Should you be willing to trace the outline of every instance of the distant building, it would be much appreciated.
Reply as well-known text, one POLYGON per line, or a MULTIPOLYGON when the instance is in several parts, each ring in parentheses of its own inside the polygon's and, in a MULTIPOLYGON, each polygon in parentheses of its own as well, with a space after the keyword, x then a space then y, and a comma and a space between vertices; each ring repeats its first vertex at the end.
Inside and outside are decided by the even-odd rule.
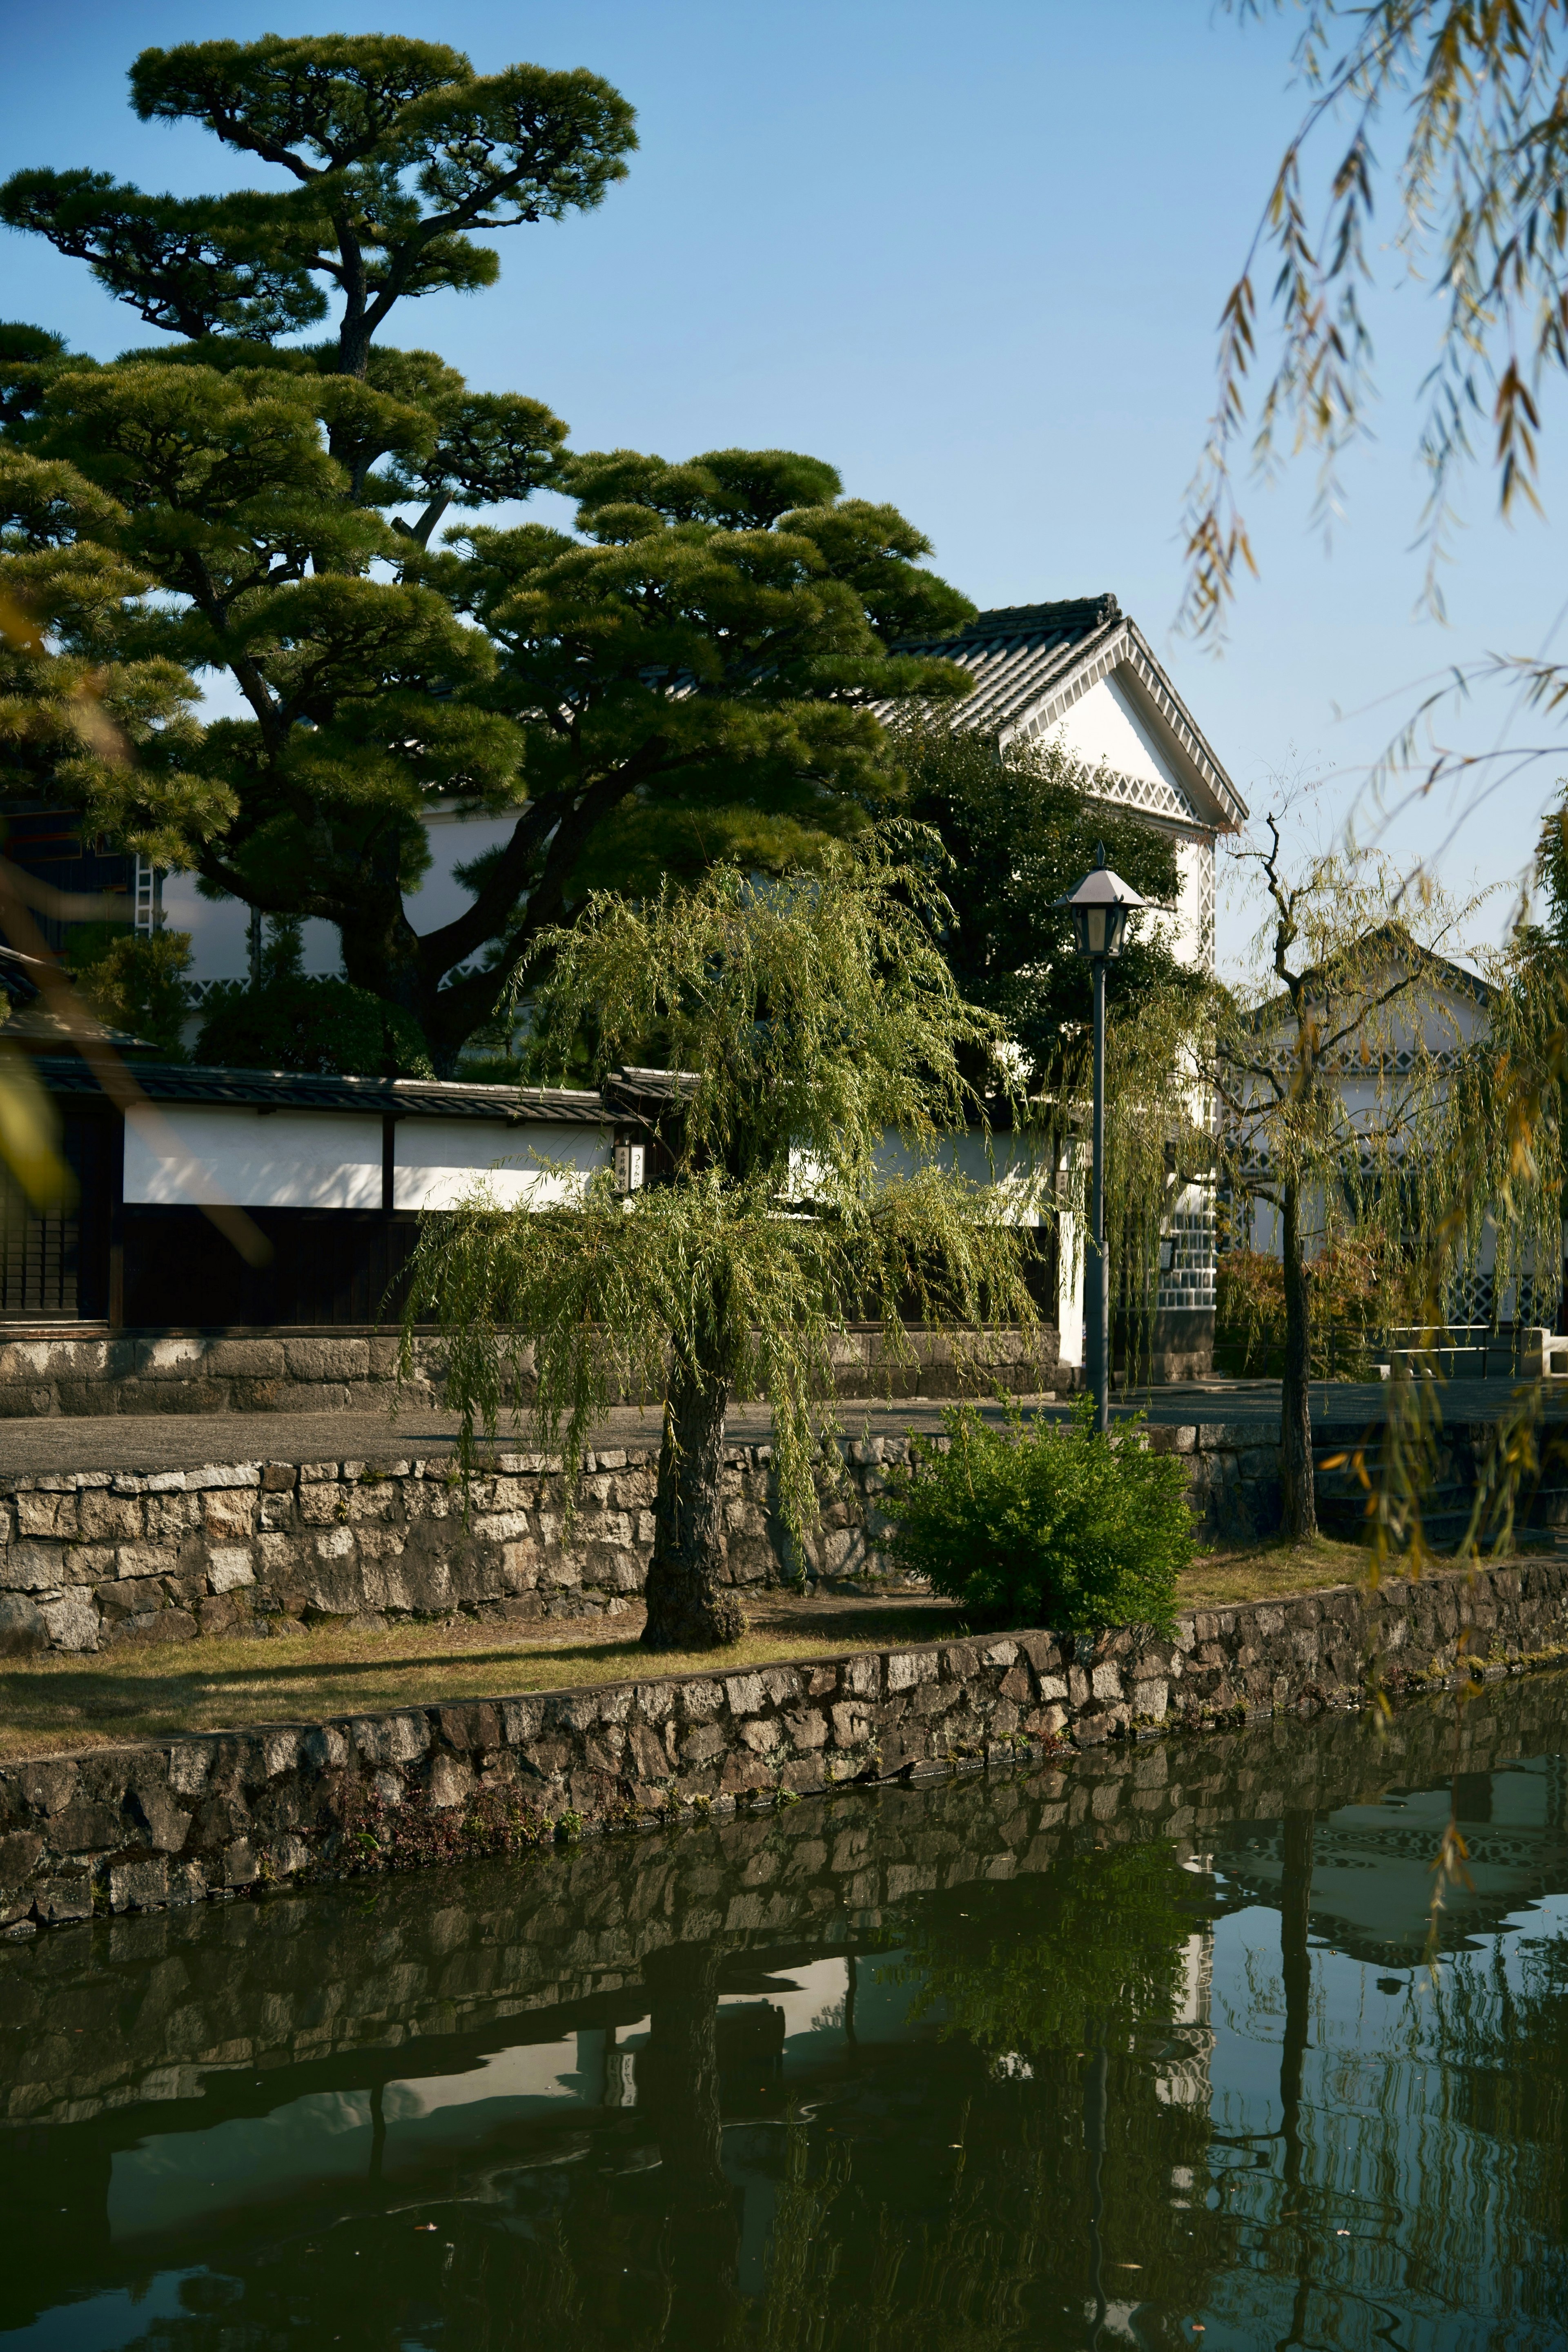
MULTIPOLYGON (((983 613, 955 635, 904 647, 954 661, 973 674, 975 692, 955 711, 954 725, 996 735, 1001 745, 1054 737, 1101 775, 1106 803, 1174 837, 1183 881, 1172 920, 1177 951, 1205 971, 1214 965, 1216 840, 1246 818, 1245 804, 1136 625, 1106 595, 983 613)), ((343 1137, 342 1171, 331 1174, 325 1120, 351 1108, 330 1094, 333 1084, 368 1090, 383 1081, 289 1081, 289 1099, 241 1100, 226 1092, 221 1072, 148 1076, 170 1108, 165 1133, 200 1129, 224 1165, 231 1199, 273 1214, 411 1217, 415 1207, 443 1204, 397 1178, 386 1192, 380 1150, 343 1137), (231 1166, 217 1134, 287 1111, 303 1126, 269 1125, 268 1175, 247 1145, 231 1166)), ((248 980, 258 940, 247 906, 204 898, 193 875, 169 875, 85 836, 77 819, 44 806, 10 814, 5 853, 58 894, 120 899, 136 929, 181 929, 193 937, 192 984, 198 1000, 218 983, 248 980)), ((1210 1198, 1194 1187, 1173 1205, 1152 1331, 1155 1377, 1180 1377, 1212 1362, 1215 1234, 1210 1198)), ((73 1240, 62 1229, 45 1250, 16 1244, 3 1317, 95 1318, 110 1310, 108 1241, 84 1224, 73 1240), (66 1272, 84 1249, 82 1285, 66 1272)), ((421 887, 405 900, 414 927, 424 932, 457 917, 469 898, 455 870, 508 838, 514 819, 467 813, 455 802, 426 810, 431 863, 421 887)), ((458 1087, 451 1096, 385 1097, 386 1117, 398 1122, 398 1149, 414 1135, 404 1119, 457 1118, 462 1168, 477 1173, 498 1157, 479 1090, 458 1087)), ((114 1314, 130 1321, 252 1321, 253 1314, 217 1308, 215 1273, 202 1284, 212 1311, 152 1314, 153 1296, 132 1273, 117 1276, 114 1314)), ((367 1295, 372 1271, 347 1272, 345 1224, 308 1289, 325 1288, 307 1319, 340 1320, 344 1298, 367 1295)), ((1058 1314, 1064 1369, 1083 1363, 1081 1252, 1058 1252, 1058 1314)), ((138 1199, 134 1149, 111 1184, 121 1218, 174 1206, 166 1189, 138 1199)), ((305 971, 328 975, 342 968, 334 927, 312 920, 302 927, 305 971)), ((91 1152, 104 1130, 101 1108, 80 1097, 67 1112, 71 1149, 91 1152)), ((381 1269, 388 1245, 367 1230, 349 1256, 381 1269)), ((355 1119, 370 1118, 379 1138, 382 1111, 363 1090, 353 1096, 355 1119)), ((58 946, 68 917, 44 916, 45 937, 58 946)), ((192 1245, 204 1266, 210 1244, 198 1221, 192 1245)), ((70 1097, 76 1084, 61 1068, 50 1086, 70 1097)), ((97 1196, 105 1180, 96 1175, 83 1191, 97 1196)))
MULTIPOLYGON (((1497 991, 1462 964, 1421 948, 1399 924, 1391 923, 1362 940, 1360 979, 1370 1010, 1359 1022, 1353 997, 1332 1012, 1331 1026, 1347 1033, 1327 1057, 1339 1095, 1347 1156, 1357 1148, 1352 1139, 1381 1136, 1393 1158, 1426 1148, 1424 1110, 1464 1055, 1489 1034, 1497 991), (1411 974, 1409 994, 1372 1009, 1411 974)), ((1497 1232, 1489 1219, 1476 1259, 1454 1280, 1447 1307, 1453 1326, 1555 1326, 1563 1269, 1557 1264, 1526 1270, 1521 1300, 1512 1281, 1497 1285, 1497 1232)), ((1245 1106, 1229 1114, 1230 1139, 1241 1171, 1227 1221, 1229 1244, 1279 1257, 1283 1248, 1280 1218, 1269 1202, 1247 1195, 1248 1183, 1266 1188, 1272 1172, 1263 1118, 1250 1129, 1245 1106)), ((1268 1091, 1267 1066, 1287 1078, 1296 1055, 1296 1016, 1289 995, 1282 992, 1257 1009, 1249 1024, 1258 1042, 1254 1075, 1238 1076, 1235 1091, 1242 1105, 1268 1091)), ((1303 1204, 1309 1256, 1323 1246, 1330 1228, 1328 1205, 1320 1194, 1303 1204)))
MULTIPOLYGON (((1194 969, 1214 971, 1216 844, 1244 823, 1247 806, 1135 623, 1109 594, 985 612, 952 637, 913 640, 900 650, 949 659, 971 672, 975 690, 952 714, 955 728, 995 736, 1000 747, 1054 739, 1101 775, 1105 803, 1174 837, 1182 880, 1173 927, 1173 947, 1194 969)), ((1215 1287, 1215 1234, 1213 1199, 1205 1188, 1192 1185, 1172 1202, 1150 1343, 1155 1380, 1182 1379, 1212 1367, 1215 1287)), ((1082 1251, 1060 1253, 1058 1319, 1062 1364, 1080 1367, 1083 1361, 1082 1251)))

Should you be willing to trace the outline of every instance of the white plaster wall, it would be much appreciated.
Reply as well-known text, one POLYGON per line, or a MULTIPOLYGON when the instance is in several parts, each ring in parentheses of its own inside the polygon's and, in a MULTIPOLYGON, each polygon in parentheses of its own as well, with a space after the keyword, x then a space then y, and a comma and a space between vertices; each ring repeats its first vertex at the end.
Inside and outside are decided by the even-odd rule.
POLYGON ((245 1106, 193 1106, 139 1112, 126 1120, 124 1194, 127 1202, 174 1205, 216 1199, 242 1206, 379 1208, 381 1198, 381 1118, 345 1113, 262 1113, 245 1106))
POLYGON ((1085 1361, 1084 1238, 1079 1219, 1068 1210, 1060 1214, 1058 1240, 1058 1360, 1065 1366, 1082 1368, 1085 1361))
MULTIPOLYGON (((176 1205, 207 1199, 247 1207, 380 1208, 382 1197, 382 1124, 379 1112, 263 1112, 243 1106, 194 1106, 137 1112, 126 1126, 124 1198, 132 1203, 176 1205)), ((404 1119, 395 1129, 394 1206, 400 1209, 452 1208, 483 1181, 499 1205, 543 1204, 566 1196, 592 1171, 610 1163, 614 1139, 608 1128, 540 1129, 531 1137, 498 1120, 404 1119)))
MULTIPOLYGON (((198 984, 216 981, 247 982, 249 976, 248 908, 238 900, 210 901, 200 895, 194 874, 166 873, 162 881, 164 927, 187 931, 192 938, 193 961, 190 978, 198 984)), ((437 809, 424 819, 433 861, 419 889, 405 895, 405 907, 416 931, 428 932, 458 918, 471 902, 471 894, 454 879, 453 868, 509 838, 517 817, 465 816, 437 809)), ((335 925, 312 918, 302 926, 303 966, 310 976, 335 977, 342 972, 341 940, 335 925)))
POLYGON ((543 1129, 534 1133, 480 1121, 420 1118, 400 1121, 395 1134, 394 1207, 400 1209, 450 1209, 473 1193, 481 1181, 497 1204, 542 1207, 575 1193, 591 1172, 612 1164, 614 1134, 606 1128, 543 1129))
MULTIPOLYGON (((199 894, 195 875, 168 873, 163 877, 161 891, 164 928, 187 931, 192 938, 193 965, 188 978, 198 983, 220 980, 244 982, 249 980, 249 908, 237 898, 213 902, 199 894)), ((303 924, 301 937, 304 971, 312 976, 336 977, 342 971, 341 943, 335 925, 312 918, 303 924)))
POLYGON ((472 903, 472 894, 454 878, 453 868, 507 841, 515 826, 518 813, 499 819, 481 815, 463 816, 448 810, 429 811, 424 820, 432 863, 418 891, 405 894, 405 908, 416 930, 425 934, 458 919, 472 903))
POLYGON ((1118 773, 1162 782, 1185 799, 1182 782, 1174 766, 1139 712, 1132 698, 1113 672, 1078 698, 1052 731, 1074 753, 1093 766, 1104 762, 1118 773))

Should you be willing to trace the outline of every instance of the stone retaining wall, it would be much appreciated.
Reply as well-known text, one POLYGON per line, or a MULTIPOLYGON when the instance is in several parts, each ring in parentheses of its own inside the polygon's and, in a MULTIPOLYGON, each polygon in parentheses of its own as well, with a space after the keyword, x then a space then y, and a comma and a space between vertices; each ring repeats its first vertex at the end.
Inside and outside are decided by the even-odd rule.
MULTIPOLYGON (((575 1520, 568 1527, 561 1479, 543 1454, 505 1452, 465 1499, 452 1462, 389 1455, 300 1465, 258 1459, 159 1473, 98 1472, 0 1478, 0 1650, 93 1651, 126 1640, 184 1641, 204 1634, 288 1633, 323 1618, 467 1617, 502 1620, 621 1612, 641 1593, 651 1550, 657 1451, 648 1445, 591 1454, 575 1520)), ((908 1461, 908 1439, 842 1440, 817 1478, 823 1523, 798 1557, 779 1521, 768 1445, 731 1446, 724 1471, 729 1582, 742 1588, 798 1582, 887 1587, 885 1491, 889 1468, 908 1461)), ((1152 1428, 1149 1443, 1188 1460, 1195 1510, 1204 1531, 1223 1536, 1262 1533, 1278 1521, 1277 1454, 1249 1424, 1152 1428)))
POLYGON ((1005 1771, 916 1789, 847 1790, 827 1803, 697 1822, 630 1851, 610 1839, 569 1843, 540 1855, 538 1867, 477 1864, 449 1883, 388 1877, 375 1889, 375 1966, 366 1966, 364 1889, 353 1881, 210 1909, 121 1913, 89 1935, 17 1940, 0 1952, 0 2148, 17 2168, 0 2181, 0 2210, 23 2210, 22 2177, 44 2211, 70 2201, 37 2194, 38 2163, 80 2167, 82 2153, 46 2137, 54 2128, 101 2122, 122 2147, 185 2103, 205 2123, 235 2085, 235 2112, 254 2115, 253 2084, 264 2076, 272 2111, 300 2092, 453 2073, 505 2042, 545 2039, 645 2014, 644 1963, 674 1943, 780 1956, 785 1972, 810 1951, 886 1947, 913 1898, 1049 1872, 1064 1854, 1158 1837, 1258 1861, 1250 1824, 1276 1824, 1282 1811, 1373 1803, 1389 1786, 1418 1789, 1561 1745, 1563 1678, 1485 1690, 1460 1712, 1431 1702, 1403 1707, 1386 1727, 1343 1713, 1226 1731, 1202 1739, 1110 1743, 1026 1773, 1005 1771))
MULTIPOLYGON (((384 1412, 392 1399, 398 1342, 383 1326, 360 1329, 237 1337, 185 1333, 63 1333, 42 1327, 0 1339, 0 1419, 150 1413, 384 1412)), ((911 1325, 906 1333, 912 1361, 889 1361, 879 1326, 852 1326, 835 1347, 838 1394, 850 1399, 955 1396, 966 1387, 952 1339, 911 1325)), ((1079 1375, 1058 1365, 1057 1332, 1046 1325, 1029 1353, 1016 1330, 986 1332, 977 1349, 985 1368, 983 1390, 1031 1395, 1073 1386, 1079 1375)), ((403 1394, 409 1411, 439 1409, 443 1400, 441 1353, 436 1339, 416 1342, 416 1377, 403 1394)))
MULTIPOLYGON (((89 1652, 127 1641, 187 1641, 200 1634, 290 1633, 322 1620, 460 1614, 500 1621, 622 1612, 642 1591, 652 1544, 657 1451, 649 1447, 591 1453, 570 1526, 561 1475, 542 1454, 502 1454, 465 1492, 452 1458, 342 1459, 307 1465, 258 1461, 153 1473, 96 1472, 0 1479, 0 1650, 89 1652)), ((874 1543, 884 1524, 876 1508, 890 1440, 846 1444, 818 1476, 823 1523, 798 1562, 775 1516, 770 1446, 731 1446, 724 1469, 728 1581, 740 1588, 807 1580, 888 1579, 874 1543)))
POLYGON ((0 1766, 0 1928, 157 1907, 297 1876, 512 1850, 569 1830, 648 1825, 688 1809, 723 1809, 1041 1754, 1069 1739, 1085 1748, 1173 1723, 1194 1726, 1247 1712, 1355 1705, 1363 1698, 1369 1655, 1394 1688, 1448 1671, 1467 1654, 1479 1676, 1568 1653, 1568 1560, 1405 1582, 1391 1579, 1371 1598, 1352 1588, 1185 1616, 1169 1643, 1126 1628, 1079 1642, 1039 1631, 765 1668, 425 1706, 309 1725, 267 1727, 0 1766))

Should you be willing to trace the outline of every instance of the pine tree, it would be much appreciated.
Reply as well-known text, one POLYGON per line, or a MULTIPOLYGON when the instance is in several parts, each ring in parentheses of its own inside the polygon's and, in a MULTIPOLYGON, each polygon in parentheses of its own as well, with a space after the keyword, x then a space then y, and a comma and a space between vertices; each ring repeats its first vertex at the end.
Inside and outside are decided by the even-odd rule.
MULTIPOLYGON (((119 583, 97 598, 89 638, 67 617, 54 649, 73 662, 95 658, 110 701, 132 679, 163 681, 131 758, 76 745, 59 773, 94 828, 272 917, 324 919, 340 931, 345 976, 412 1018, 447 1073, 541 933, 572 921, 595 887, 638 887, 732 855, 774 871, 863 826, 900 791, 899 764, 874 707, 965 690, 955 668, 893 653, 899 635, 955 625, 973 608, 922 566, 930 546, 896 510, 847 498, 832 466, 792 452, 716 450, 682 465, 629 451, 567 457, 564 425, 531 397, 472 392, 437 355, 374 342, 395 300, 495 274, 468 233, 598 202, 631 145, 630 110, 593 77, 522 67, 480 80, 454 50, 383 38, 271 39, 145 52, 131 77, 144 116, 189 115, 300 182, 296 190, 190 204, 110 188, 91 173, 19 173, 0 194, 0 214, 80 255, 125 299, 186 341, 98 366, 37 328, 0 328, 0 482, 40 463, 68 487, 56 536, 62 556, 119 583), (470 870, 471 905, 424 935, 404 905, 429 862, 422 817, 435 802, 513 821, 506 842, 470 870), (549 484, 577 495, 576 530, 483 524, 435 540, 451 508, 489 509, 549 484), (227 673, 246 714, 196 726, 190 709, 200 672, 227 673), (342 297, 336 340, 318 346, 288 341, 323 314, 322 281, 342 297)), ((4 789, 37 792, 47 714, 11 730, 33 748, 3 764, 4 789)), ((33 611, 34 577, 4 559, 16 604, 33 611)))

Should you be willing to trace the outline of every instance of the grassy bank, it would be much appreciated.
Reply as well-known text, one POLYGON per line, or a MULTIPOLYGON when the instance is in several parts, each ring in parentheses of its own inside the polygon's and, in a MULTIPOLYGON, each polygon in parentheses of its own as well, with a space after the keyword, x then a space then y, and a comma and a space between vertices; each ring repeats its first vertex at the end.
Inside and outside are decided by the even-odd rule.
MULTIPOLYGON (((800 1599, 775 1592, 752 1598, 751 1631, 739 1645, 723 1653, 650 1655, 637 1642, 640 1611, 619 1619, 503 1627, 457 1621, 363 1629, 338 1623, 273 1638, 123 1646, 89 1656, 0 1660, 0 1759, 68 1752, 186 1732, 385 1710, 414 1703, 604 1683, 655 1675, 724 1671, 937 1640, 971 1630, 960 1611, 920 1599, 800 1599)), ((1180 1586, 1183 1607, 1229 1605, 1355 1581, 1363 1557, 1354 1547, 1322 1540, 1306 1550, 1272 1543, 1213 1551, 1197 1560, 1180 1586)))

